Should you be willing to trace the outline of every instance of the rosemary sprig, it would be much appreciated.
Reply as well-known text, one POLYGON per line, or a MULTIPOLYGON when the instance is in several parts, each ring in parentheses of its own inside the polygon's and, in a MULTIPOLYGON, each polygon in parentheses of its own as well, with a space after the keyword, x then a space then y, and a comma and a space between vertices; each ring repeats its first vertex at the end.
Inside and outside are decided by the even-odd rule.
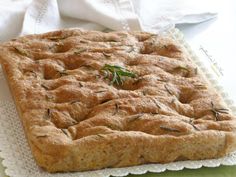
POLYGON ((229 110, 224 108, 215 108, 215 106, 213 102, 211 102, 211 110, 215 117, 215 121, 219 121, 220 120, 219 115, 220 117, 220 113, 227 114, 229 114, 229 110))
POLYGON ((123 78, 121 77, 128 77, 135 78, 136 76, 137 75, 132 72, 120 66, 114 65, 105 64, 101 70, 105 72, 105 78, 111 77, 110 76, 111 73, 112 75, 111 85, 112 84, 123 85, 123 78))
POLYGON ((180 130, 173 128, 165 126, 162 126, 161 124, 160 128, 166 131, 176 132, 179 133, 180 131, 180 130))

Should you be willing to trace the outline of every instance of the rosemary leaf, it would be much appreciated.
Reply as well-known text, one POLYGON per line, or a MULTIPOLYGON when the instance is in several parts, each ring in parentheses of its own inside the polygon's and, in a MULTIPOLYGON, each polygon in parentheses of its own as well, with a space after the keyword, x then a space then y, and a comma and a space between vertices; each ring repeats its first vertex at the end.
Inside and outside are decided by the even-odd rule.
POLYGON ((147 91, 145 90, 143 90, 142 93, 145 97, 147 95, 147 91))
POLYGON ((190 71, 187 67, 179 66, 175 68, 174 67, 174 71, 180 71, 178 70, 182 71, 181 70, 185 72, 185 77, 187 77, 190 73, 190 71))
POLYGON ((213 114, 215 118, 215 121, 220 121, 220 116, 219 118, 220 114, 220 113, 225 114, 229 114, 229 110, 225 108, 215 108, 215 106, 213 102, 211 100, 211 111, 213 114))
POLYGON ((37 77, 37 73, 31 70, 28 70, 24 71, 24 74, 28 74, 26 73, 33 75, 36 79, 37 77))
POLYGON ((48 135, 36 135, 36 138, 41 138, 48 137, 48 135))
POLYGON ((116 102, 115 104, 115 113, 114 111, 113 116, 117 114, 119 110, 119 106, 116 102))
POLYGON ((49 89, 46 85, 42 84, 41 85, 45 90, 49 90, 49 89))
POLYGON ((156 80, 160 82, 168 82, 168 80, 167 79, 157 78, 156 80))
POLYGON ((180 131, 180 130, 173 128, 165 126, 162 126, 161 124, 160 128, 166 131, 176 132, 179 133, 180 131))
POLYGON ((198 84, 197 84, 193 86, 196 88, 199 89, 207 89, 206 85, 198 84))
POLYGON ((77 100, 73 100, 75 101, 71 101, 70 104, 73 104, 81 101, 77 100))
POLYGON ((102 53, 105 57, 109 58, 113 55, 112 54, 103 52, 102 53))
POLYGON ((61 77, 64 76, 68 75, 69 74, 65 71, 67 70, 62 70, 64 71, 58 71, 61 77))
POLYGON ((46 95, 46 100, 48 101, 52 101, 54 97, 51 95, 46 95))
POLYGON ((39 60, 34 60, 35 64, 39 64, 39 60))
POLYGON ((198 74, 198 70, 197 66, 194 70, 196 76, 198 74))
POLYGON ((216 111, 220 113, 222 113, 229 114, 229 110, 228 109, 220 108, 219 109, 215 108, 216 111))
POLYGON ((112 100, 113 99, 107 98, 109 99, 102 100, 100 104, 103 104, 112 100))
POLYGON ((160 110, 161 108, 157 101, 155 101, 157 100, 153 98, 152 100, 156 106, 156 108, 157 106, 160 110))
POLYGON ((158 115, 160 113, 154 112, 149 113, 153 116, 158 115))
POLYGON ((49 118, 50 120, 51 114, 51 110, 49 109, 47 109, 45 115, 44 114, 44 119, 48 120, 49 118))
POLYGON ((77 50, 73 53, 77 55, 78 55, 82 53, 87 51, 87 49, 83 48, 81 48, 77 50))
POLYGON ((62 40, 68 38, 65 36, 52 36, 47 38, 53 41, 57 41, 62 40))
POLYGON ((98 91, 93 92, 95 93, 102 93, 108 91, 106 90, 100 90, 98 91))
POLYGON ((133 52, 134 50, 135 52, 135 48, 133 46, 129 46, 131 47, 126 51, 129 53, 133 52))
POLYGON ((12 46, 19 54, 26 56, 28 56, 28 53, 23 49, 18 47, 12 46))
POLYGON ((101 77, 102 76, 97 74, 94 76, 96 80, 100 79, 101 77))
POLYGON ((143 77, 140 77, 138 78, 131 84, 135 85, 139 84, 143 79, 143 77))
POLYGON ((141 118, 143 115, 141 112, 140 114, 136 114, 136 115, 129 116, 128 121, 131 122, 135 121, 141 118))
POLYGON ((82 43, 87 44, 85 43, 89 43, 89 41, 81 39, 79 42, 82 43))
POLYGON ((173 69, 180 70, 184 70, 188 72, 190 72, 188 68, 187 67, 179 66, 173 69))
POLYGON ((121 75, 117 74, 117 80, 115 81, 118 81, 116 84, 122 83, 120 84, 123 85, 123 79, 119 76, 121 75))
POLYGON ((104 135, 105 134, 97 134, 97 136, 101 138, 105 138, 104 135))
POLYGON ((191 120, 188 122, 195 130, 200 131, 200 129, 193 123, 193 119, 189 119, 191 120))
POLYGON ((68 130, 66 129, 61 128, 61 130, 65 135, 69 137, 68 130))
POLYGON ((114 39, 111 38, 106 41, 108 42, 120 42, 120 40, 113 38, 114 39))
POLYGON ((172 98, 171 103, 171 104, 175 104, 176 98, 172 98))
MULTIPOLYGON (((120 78, 120 76, 118 79, 117 74, 115 71, 113 74, 113 78, 111 82, 111 84, 115 83, 119 85, 119 84, 120 80, 119 82, 120 78)), ((122 83, 121 84, 122 86, 122 83)))
POLYGON ((167 45, 163 45, 164 50, 165 49, 168 49, 167 45))
POLYGON ((192 125, 195 130, 199 131, 201 130, 197 127, 195 127, 197 126, 192 123, 189 124, 192 125))
POLYGON ((166 90, 170 95, 174 95, 170 90, 167 85, 166 83, 164 86, 166 90))

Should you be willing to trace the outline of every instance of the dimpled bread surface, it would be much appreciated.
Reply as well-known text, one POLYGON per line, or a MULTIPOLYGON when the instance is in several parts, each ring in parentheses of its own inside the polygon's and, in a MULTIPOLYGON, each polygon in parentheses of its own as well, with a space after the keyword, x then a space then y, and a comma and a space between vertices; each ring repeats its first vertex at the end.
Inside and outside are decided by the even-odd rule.
POLYGON ((144 32, 111 32, 107 33, 95 31, 87 31, 79 29, 66 29, 37 35, 30 35, 11 40, 0 45, 0 61, 4 71, 28 140, 33 156, 39 166, 50 172, 83 171, 115 167, 122 167, 153 163, 165 163, 182 160, 195 160, 215 158, 221 157, 236 150, 236 126, 235 117, 226 106, 219 95, 204 78, 183 47, 170 36, 166 35, 156 35, 144 32), (105 65, 118 66, 133 73, 135 77, 122 76, 122 83, 114 83, 112 74, 103 69, 105 65))

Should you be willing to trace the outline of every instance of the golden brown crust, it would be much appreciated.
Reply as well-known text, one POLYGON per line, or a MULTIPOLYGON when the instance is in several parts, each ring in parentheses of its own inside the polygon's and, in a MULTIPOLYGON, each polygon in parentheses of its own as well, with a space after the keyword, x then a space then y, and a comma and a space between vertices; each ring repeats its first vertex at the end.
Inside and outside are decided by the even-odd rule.
POLYGON ((0 45, 0 61, 4 69, 21 118, 23 123, 26 134, 34 156, 38 165, 50 172, 67 171, 81 171, 113 167, 129 166, 147 163, 163 163, 189 159, 194 160, 220 157, 236 150, 235 132, 236 128, 235 118, 222 102, 220 97, 204 80, 184 49, 176 42, 168 36, 159 36, 143 32, 117 32, 105 33, 94 31, 84 31, 77 29, 69 29, 38 35, 32 35, 19 38, 0 45), (123 83, 110 83, 112 78, 103 78, 106 73, 102 69, 106 64, 120 66, 135 74, 135 77, 123 77, 123 83))

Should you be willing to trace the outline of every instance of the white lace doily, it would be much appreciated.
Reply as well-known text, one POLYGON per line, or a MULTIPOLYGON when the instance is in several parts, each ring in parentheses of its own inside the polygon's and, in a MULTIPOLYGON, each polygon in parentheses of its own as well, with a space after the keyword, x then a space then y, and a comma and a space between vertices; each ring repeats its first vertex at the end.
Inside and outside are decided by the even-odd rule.
MULTIPOLYGON (((3 164, 6 168, 6 174, 12 177, 80 177, 107 177, 111 175, 116 176, 125 176, 129 174, 143 174, 147 172, 162 172, 166 170, 181 170, 184 168, 196 169, 203 166, 208 167, 216 167, 220 165, 236 165, 236 153, 231 154, 225 157, 218 159, 205 160, 193 161, 185 161, 175 162, 167 164, 152 164, 123 168, 116 168, 100 170, 96 171, 84 172, 53 174, 48 173, 39 168, 36 164, 33 158, 29 147, 25 138, 22 126, 19 118, 17 115, 16 109, 13 101, 8 90, 7 84, 4 78, 2 71, 0 69, 0 138, 0 156, 4 159, 3 164)), ((181 33, 176 29, 170 31, 175 38, 183 44, 192 56, 193 60, 205 74, 214 87, 217 89, 233 112, 236 113, 236 109, 233 105, 233 103, 222 90, 222 89, 213 78, 207 71, 207 70, 193 53, 189 47, 185 42, 181 33)))

